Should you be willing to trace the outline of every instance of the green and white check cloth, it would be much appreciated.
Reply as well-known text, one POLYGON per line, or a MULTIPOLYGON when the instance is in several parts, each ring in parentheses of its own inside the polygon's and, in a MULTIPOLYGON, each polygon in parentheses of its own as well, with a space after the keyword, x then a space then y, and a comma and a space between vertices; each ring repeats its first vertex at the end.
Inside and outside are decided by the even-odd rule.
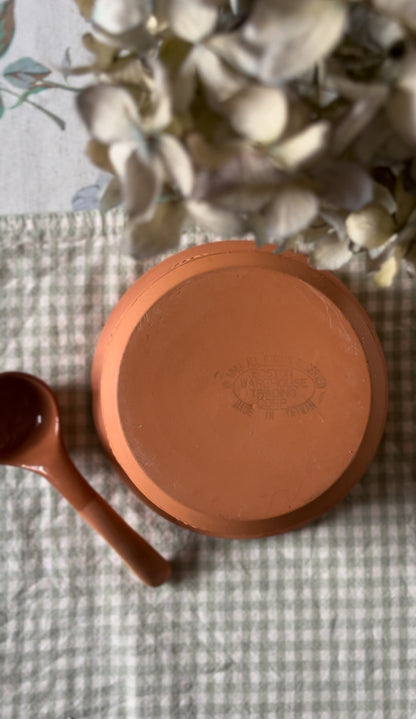
POLYGON ((100 450, 90 415, 89 374, 95 344, 107 316, 121 294, 145 268, 122 250, 123 215, 115 213, 103 220, 98 213, 1 219, 0 370, 22 370, 39 375, 55 387, 62 409, 64 434, 76 465, 122 515, 168 557, 174 557, 174 580, 156 590, 140 585, 115 554, 41 477, 15 469, 0 467, 1 636, 0 641, 1 680, 0 711, 1 719, 151 719, 156 718, 215 719, 414 719, 416 715, 416 443, 415 439, 416 351, 416 282, 403 275, 392 290, 382 292, 353 270, 344 276, 375 322, 387 356, 391 386, 390 409, 385 440, 369 472, 342 503, 314 524, 295 532, 265 540, 234 541, 205 538, 173 525, 142 505, 118 479, 100 450))

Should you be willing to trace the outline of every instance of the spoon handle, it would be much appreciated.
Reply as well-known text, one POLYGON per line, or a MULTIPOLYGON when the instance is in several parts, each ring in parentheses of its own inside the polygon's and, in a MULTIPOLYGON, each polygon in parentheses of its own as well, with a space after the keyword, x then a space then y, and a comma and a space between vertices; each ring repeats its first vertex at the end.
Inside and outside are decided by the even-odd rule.
POLYGON ((51 484, 62 494, 90 526, 98 532, 113 548, 134 573, 146 584, 152 586, 158 586, 167 580, 171 573, 171 564, 165 559, 123 520, 111 507, 89 484, 76 468, 62 444, 58 451, 47 461, 47 466, 30 468, 46 477, 51 484))
POLYGON ((158 586, 163 583, 169 578, 171 571, 170 563, 165 559, 125 522, 107 503, 104 499, 93 490, 95 496, 90 501, 79 513, 113 548, 136 575, 146 584, 152 586, 158 586))

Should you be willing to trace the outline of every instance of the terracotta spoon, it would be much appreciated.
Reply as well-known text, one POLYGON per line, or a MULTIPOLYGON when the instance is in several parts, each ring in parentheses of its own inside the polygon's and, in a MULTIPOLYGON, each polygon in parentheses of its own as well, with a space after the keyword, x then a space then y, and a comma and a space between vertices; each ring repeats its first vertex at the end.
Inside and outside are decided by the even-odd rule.
POLYGON ((0 373, 0 464, 21 467, 35 472, 46 478, 68 501, 77 511, 113 548, 136 575, 148 585, 158 586, 168 579, 171 569, 170 564, 125 522, 92 488, 77 470, 69 457, 61 436, 58 405, 55 395, 46 384, 34 376, 17 372, 0 373))

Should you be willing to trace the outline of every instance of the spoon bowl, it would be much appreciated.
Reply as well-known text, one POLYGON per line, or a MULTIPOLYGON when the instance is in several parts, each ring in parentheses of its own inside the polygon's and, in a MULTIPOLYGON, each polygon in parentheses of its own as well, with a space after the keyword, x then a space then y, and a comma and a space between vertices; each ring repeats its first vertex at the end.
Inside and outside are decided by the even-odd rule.
POLYGON ((167 580, 171 572, 170 564, 124 521, 92 488, 78 471, 69 456, 61 436, 58 403, 50 387, 34 376, 18 372, 0 373, 0 464, 20 467, 37 473, 46 478, 67 500, 76 510, 118 553, 134 573, 148 585, 157 586, 167 580))
POLYGON ((43 453, 53 437, 60 443, 59 412, 55 396, 46 384, 37 378, 23 373, 13 372, 0 374, 0 463, 4 464, 30 468, 40 466, 43 453), (42 455, 38 454, 41 448, 42 455))

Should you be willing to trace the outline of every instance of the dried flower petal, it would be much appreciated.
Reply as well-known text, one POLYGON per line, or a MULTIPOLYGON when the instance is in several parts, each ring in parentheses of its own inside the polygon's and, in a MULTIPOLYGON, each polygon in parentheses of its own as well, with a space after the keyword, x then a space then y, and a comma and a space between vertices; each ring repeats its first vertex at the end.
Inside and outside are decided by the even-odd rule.
POLYGON ((160 181, 153 167, 142 161, 138 154, 134 152, 128 156, 125 168, 125 181, 123 185, 123 192, 126 210, 130 218, 144 222, 151 220, 155 211, 156 201, 160 193, 160 181))
POLYGON ((192 200, 187 202, 187 209, 190 215, 198 225, 219 235, 224 239, 229 238, 238 237, 245 233, 245 222, 241 217, 233 213, 213 206, 206 202, 192 200))
MULTIPOLYGON (((126 176, 126 167, 129 157, 138 150, 136 143, 133 141, 121 141, 119 142, 115 142, 110 145, 108 149, 108 155, 114 172, 124 181, 126 176)), ((143 159, 148 160, 149 154, 141 155, 143 159)))
POLYGON ((330 134, 330 125, 328 121, 323 120, 312 124, 294 135, 269 148, 269 154, 281 169, 293 170, 306 165, 311 161, 317 158, 328 146, 330 134))
POLYGON ((188 154, 182 144, 174 136, 167 134, 163 134, 158 138, 157 149, 158 154, 162 161, 166 177, 171 185, 179 190, 183 197, 187 197, 191 194, 194 183, 194 172, 192 164, 188 154))
POLYGON ((347 213, 342 211, 333 211, 326 209, 328 208, 322 209, 321 207, 320 215, 324 221, 329 225, 328 231, 329 235, 335 233, 339 239, 343 242, 348 240, 348 236, 346 227, 346 223, 347 213))
POLYGON ((375 283, 380 287, 386 288, 391 286, 395 278, 399 271, 401 261, 404 255, 403 249, 399 247, 395 247, 391 254, 387 258, 382 261, 378 270, 373 277, 375 283))
POLYGON ((108 32, 98 24, 94 24, 94 31, 98 40, 117 50, 135 52, 138 56, 143 56, 157 48, 158 41, 157 37, 151 34, 145 26, 140 25, 133 28, 122 33, 116 34, 108 32))
POLYGON ((190 3, 189 0, 165 0, 164 7, 164 11, 170 27, 174 34, 181 38, 190 42, 199 42, 213 31, 217 23, 218 17, 218 10, 217 3, 206 0, 194 0, 190 3))
POLYGON ((390 17, 367 9, 366 23, 369 39, 379 47, 387 51, 399 43, 405 41, 405 33, 403 28, 400 23, 390 17))
POLYGON ((186 138, 186 143, 195 165, 206 170, 218 170, 242 152, 242 146, 240 141, 230 141, 218 146, 209 144, 202 134, 194 132, 189 134, 186 138))
POLYGON ((370 265, 371 260, 375 266, 379 267, 381 262, 387 257, 390 256, 393 246, 398 243, 398 234, 394 233, 385 243, 379 246, 368 249, 367 254, 367 264, 370 265))
POLYGON ((399 138, 392 128, 391 124, 387 119, 385 111, 380 111, 378 114, 356 140, 350 150, 351 156, 358 162, 364 166, 377 166, 382 165, 389 166, 409 158, 409 147, 399 138))
POLYGON ((379 94, 370 94, 355 101, 350 110, 340 123, 334 132, 332 148, 334 155, 341 155, 373 119, 379 110, 386 101, 388 96, 388 87, 381 86, 379 94))
POLYGON ((350 238, 355 244, 368 249, 375 248, 385 244, 394 233, 395 229, 393 220, 384 207, 375 203, 371 203, 366 207, 356 212, 351 213, 347 218, 346 223, 347 231, 350 238))
POLYGON ((258 0, 250 18, 243 28, 243 37, 249 44, 259 47, 263 46, 264 50, 259 69, 259 78, 267 84, 275 84, 292 79, 306 71, 330 52, 340 39, 346 26, 347 16, 347 8, 342 0, 302 0, 271 3, 266 0, 258 0))
POLYGON ((265 144, 269 144, 276 141, 283 131, 287 122, 288 112, 286 98, 283 92, 276 88, 257 86, 251 86, 241 90, 230 98, 222 107, 232 127, 240 134, 251 142, 265 144))
POLYGON ((95 0, 92 16, 93 22, 110 34, 120 34, 146 22, 150 16, 152 11, 152 4, 151 0, 115 0, 95 0))
POLYGON ((385 84, 378 82, 359 82, 348 77, 330 71, 324 78, 324 89, 339 95, 353 103, 364 98, 368 98, 375 101, 382 101, 386 95, 386 89, 385 84))
POLYGON ((137 258, 144 258, 156 253, 169 250, 178 246, 182 227, 185 217, 185 211, 183 205, 178 202, 165 202, 158 204, 152 220, 144 223, 138 222, 132 222, 128 229, 128 233, 132 254, 137 258))
POLYGON ((86 149, 86 153, 90 160, 94 164, 101 169, 112 174, 114 170, 109 157, 109 150, 108 145, 101 143, 94 139, 89 141, 86 149))
POLYGON ((416 206, 416 196, 413 192, 408 192, 404 186, 403 177, 399 176, 396 182, 395 193, 395 198, 397 202, 396 221, 397 225, 401 227, 410 221, 413 212, 416 206))
POLYGON ((309 256, 309 260, 311 265, 318 269, 335 271, 348 263, 352 256, 352 253, 347 242, 342 242, 336 237, 330 235, 326 235, 316 243, 315 248, 309 256))
MULTIPOLYGON (((416 52, 413 50, 404 63, 403 71, 395 90, 391 96, 387 108, 387 112, 388 118, 392 126, 402 139, 407 143, 412 146, 416 145, 416 52)), ((416 9, 415 11, 415 23, 416 21, 416 9)))
POLYGON ((95 0, 75 0, 76 3, 80 12, 80 13, 85 19, 90 20, 95 0))
POLYGON ((400 20, 412 30, 416 32, 416 6, 413 0, 372 0, 374 7, 379 11, 393 16, 400 20))
POLYGON ((102 85, 91 86, 82 91, 77 97, 77 105, 80 115, 93 137, 102 143, 107 144, 119 141, 135 141, 141 136, 140 119, 137 107, 131 95, 121 87, 100 84, 102 85))
POLYGON ((406 223, 402 229, 398 233, 397 240, 397 244, 403 247, 411 245, 415 242, 416 238, 416 209, 411 212, 411 213, 407 219, 406 223))
POLYGON ((109 182, 105 188, 101 196, 99 204, 99 208, 101 212, 106 212, 115 207, 119 206, 123 200, 123 196, 121 184, 118 178, 114 177, 109 182))
POLYGON ((262 244, 282 240, 300 231, 309 225, 318 213, 319 205, 317 197, 307 189, 293 184, 289 184, 280 188, 266 209, 262 213, 253 219, 253 228, 261 245, 262 244))
POLYGON ((191 51, 181 64, 179 69, 171 80, 172 84, 172 98, 174 109, 179 113, 184 113, 188 111, 195 94, 197 83, 195 56, 191 51))
MULTIPOLYGON (((230 98, 241 90, 247 83, 246 79, 224 64, 215 53, 203 46, 197 46, 192 56, 197 73, 208 93, 211 100, 215 100, 214 104, 216 107, 230 98)), ((190 62, 189 56, 186 62, 190 62)))
POLYGON ((148 58, 147 62, 150 72, 146 77, 146 83, 148 94, 147 102, 145 107, 141 106, 141 126, 144 132, 154 134, 163 130, 170 124, 172 117, 172 102, 167 74, 162 64, 155 58, 148 58))
MULTIPOLYGON (((108 68, 113 61, 115 53, 114 48, 105 43, 100 42, 92 33, 87 33, 83 35, 82 40, 84 46, 87 50, 95 55, 95 60, 92 68, 84 68, 85 71, 98 70, 104 70, 108 68)), ((79 75, 79 68, 78 73, 79 75)))
POLYGON ((257 77, 259 74, 259 67, 263 49, 255 47, 244 42, 238 33, 217 34, 207 41, 206 46, 214 52, 228 64, 237 71, 249 77, 257 77))
POLYGON ((396 214, 397 209, 397 202, 396 200, 390 191, 386 186, 376 182, 374 182, 374 201, 378 204, 384 207, 390 215, 396 214))
POLYGON ((105 72, 106 76, 113 84, 132 85, 141 86, 144 81, 145 69, 142 60, 136 57, 128 56, 129 57, 120 58, 112 62, 110 66, 106 68, 105 72))
POLYGON ((408 249, 404 258, 404 263, 407 270, 413 277, 416 276, 416 244, 412 243, 408 249))
POLYGON ((179 38, 173 36, 166 38, 165 42, 161 45, 158 58, 165 69, 171 90, 172 98, 172 103, 175 111, 179 113, 187 112, 194 95, 196 86, 195 48, 193 48, 186 42, 179 38))
POLYGON ((276 188, 282 181, 282 174, 277 171, 272 162, 265 156, 246 147, 242 146, 236 154, 217 171, 211 172, 201 172, 198 177, 195 188, 195 199, 208 201, 224 209, 239 212, 258 212, 270 201, 276 188))
POLYGON ((324 202, 335 208, 341 208, 347 210, 358 210, 372 201, 374 194, 373 182, 367 172, 359 166, 353 163, 346 161, 340 161, 336 162, 329 162, 318 168, 313 175, 318 179, 320 186, 320 190, 319 194, 324 202))
POLYGON ((381 287, 389 287, 391 286, 399 268, 399 264, 397 258, 393 255, 383 262, 379 270, 375 273, 374 278, 375 283, 381 287))
POLYGON ((393 93, 389 101, 387 110, 389 119, 392 125, 401 138, 412 146, 416 145, 416 86, 414 90, 399 88, 393 93))

